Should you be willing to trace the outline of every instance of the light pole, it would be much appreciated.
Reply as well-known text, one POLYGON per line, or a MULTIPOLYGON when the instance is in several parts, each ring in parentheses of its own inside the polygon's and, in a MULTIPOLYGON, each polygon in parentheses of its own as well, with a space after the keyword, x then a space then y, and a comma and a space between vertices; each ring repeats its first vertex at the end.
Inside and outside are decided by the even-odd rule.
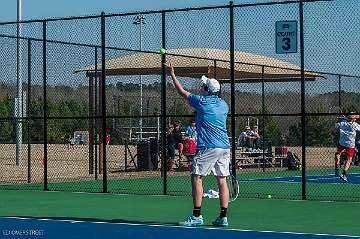
POLYGON ((18 117, 22 117, 23 111, 23 106, 22 85, 21 72, 22 74, 21 65, 22 58, 21 56, 22 52, 21 51, 21 46, 20 41, 21 33, 22 27, 21 29, 21 24, 19 23, 22 19, 22 0, 17 0, 17 66, 16 70, 17 84, 17 95, 14 101, 14 111, 16 119, 16 136, 15 134, 16 140, 16 165, 19 165, 21 156, 22 138, 22 126, 21 119, 18 117))
MULTIPOLYGON (((142 75, 140 75, 140 118, 139 122, 140 132, 140 139, 142 139, 143 125, 143 118, 142 120, 143 112, 143 99, 142 82, 142 75)), ((145 19, 146 18, 142 15, 136 15, 133 20, 133 24, 141 26, 140 27, 140 51, 142 51, 142 25, 145 24, 146 24, 145 19)))

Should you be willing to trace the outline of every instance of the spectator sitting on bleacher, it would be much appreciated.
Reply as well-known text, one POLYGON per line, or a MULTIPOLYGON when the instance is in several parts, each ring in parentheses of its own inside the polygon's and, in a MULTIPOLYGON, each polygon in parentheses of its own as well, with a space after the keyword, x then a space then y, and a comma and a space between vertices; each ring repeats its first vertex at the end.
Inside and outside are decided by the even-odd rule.
POLYGON ((194 119, 193 118, 190 122, 190 125, 187 126, 185 132, 185 136, 195 140, 196 142, 197 136, 196 127, 196 123, 194 119))
POLYGON ((246 126, 244 131, 239 135, 237 142, 237 147, 250 147, 250 133, 251 131, 250 126, 246 126))
POLYGON ((260 136, 258 132, 258 126, 254 125, 256 126, 253 126, 251 130, 249 135, 250 137, 249 136, 250 146, 252 148, 257 148, 255 149, 259 148, 258 141, 259 143, 260 136))
POLYGON ((167 160, 168 158, 167 167, 168 171, 173 171, 173 167, 175 158, 175 150, 178 149, 180 159, 182 156, 183 146, 182 142, 183 138, 181 130, 181 125, 180 121, 175 121, 172 126, 168 129, 167 134, 167 160))
POLYGON ((191 119, 190 123, 191 124, 186 127, 183 142, 183 153, 189 161, 193 161, 192 160, 196 153, 197 135, 196 127, 196 123, 195 119, 191 119))
POLYGON ((258 142, 260 138, 260 136, 258 132, 258 127, 256 126, 254 126, 251 130, 250 126, 246 126, 244 131, 239 135, 237 142, 237 147, 256 148, 258 148, 258 142))

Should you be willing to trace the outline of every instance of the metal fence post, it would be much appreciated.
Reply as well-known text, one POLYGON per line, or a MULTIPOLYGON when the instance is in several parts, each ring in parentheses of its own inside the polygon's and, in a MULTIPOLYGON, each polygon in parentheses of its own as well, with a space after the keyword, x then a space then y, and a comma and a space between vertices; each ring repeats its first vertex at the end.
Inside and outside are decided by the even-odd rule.
POLYGON ((106 78, 106 46, 106 42, 105 20, 106 22, 105 14, 103 11, 101 14, 101 69, 101 90, 102 90, 101 94, 102 110, 101 108, 102 114, 102 146, 103 174, 103 192, 106 193, 107 191, 107 168, 106 161, 107 163, 106 156, 106 123, 106 88, 105 90, 106 84, 105 82, 106 78))
POLYGON ((341 94, 341 75, 338 75, 338 105, 340 112, 336 112, 338 113, 342 113, 342 109, 341 94))
POLYGON ((28 44, 28 48, 27 71, 28 76, 27 79, 28 80, 27 84, 27 112, 26 116, 28 117, 27 123, 28 122, 27 126, 28 136, 28 151, 27 149, 28 159, 28 183, 31 183, 31 123, 32 123, 30 118, 31 114, 31 77, 32 71, 31 73, 32 59, 32 52, 31 50, 32 46, 31 41, 29 38, 27 42, 28 44))
POLYGON ((94 158, 95 164, 95 170, 94 168, 95 174, 95 180, 99 179, 98 178, 98 148, 100 140, 99 130, 98 123, 98 119, 97 117, 99 116, 98 111, 99 113, 98 100, 99 95, 98 92, 99 81, 98 72, 98 67, 97 63, 98 59, 98 49, 99 48, 95 47, 95 63, 94 61, 95 69, 95 74, 94 91, 94 100, 95 108, 94 106, 95 116, 95 135, 96 139, 95 148, 95 160, 94 158))
POLYGON ((262 66, 261 69, 262 87, 262 126, 263 138, 261 147, 262 147, 263 164, 263 168, 262 169, 264 173, 265 171, 266 162, 265 159, 265 150, 264 146, 265 132, 265 82, 264 78, 265 70, 265 66, 262 66))
MULTIPOLYGON (((163 194, 166 195, 167 193, 167 166, 166 168, 167 162, 166 141, 166 119, 167 121, 166 114, 166 105, 167 107, 166 100, 166 65, 165 67, 166 59, 166 54, 162 54, 162 67, 161 88, 161 100, 162 128, 162 135, 161 133, 162 139, 162 165, 163 187, 163 194)), ((166 15, 164 11, 162 13, 162 46, 165 50, 166 48, 166 18, 165 20, 166 15)))
POLYGON ((44 119, 44 124, 43 128, 44 132, 44 143, 43 141, 44 149, 44 157, 43 161, 44 167, 44 190, 48 192, 48 157, 47 140, 48 142, 47 135, 47 105, 47 53, 47 48, 46 50, 47 42, 47 34, 46 30, 47 22, 43 20, 43 73, 43 107, 44 115, 43 113, 44 119))
POLYGON ((236 154, 235 147, 235 139, 236 135, 235 122, 235 115, 236 111, 235 104, 235 76, 234 65, 235 67, 234 58, 234 8, 233 3, 231 0, 229 4, 230 23, 229 28, 230 26, 230 65, 231 73, 230 71, 231 91, 231 142, 232 148, 231 146, 231 151, 232 159, 231 157, 232 170, 232 174, 236 177, 236 165, 235 152, 236 154))
POLYGON ((305 86, 304 65, 304 30, 303 7, 303 3, 301 0, 299 3, 300 31, 300 45, 301 77, 301 119, 302 131, 301 135, 302 155, 302 199, 306 201, 306 144, 305 146, 306 141, 305 137, 306 137, 306 121, 305 94, 305 86))

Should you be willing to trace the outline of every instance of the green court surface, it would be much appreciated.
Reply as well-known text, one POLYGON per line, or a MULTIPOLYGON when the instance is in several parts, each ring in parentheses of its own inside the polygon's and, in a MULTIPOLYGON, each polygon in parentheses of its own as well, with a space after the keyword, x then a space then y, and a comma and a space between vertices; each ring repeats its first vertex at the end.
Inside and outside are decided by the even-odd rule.
MULTIPOLYGON (((239 172, 238 177, 240 184, 240 197, 245 198, 265 198, 269 195, 276 199, 302 199, 302 187, 301 182, 277 181, 275 180, 280 177, 301 177, 301 171, 271 171, 267 172, 239 172), (270 179, 265 181, 260 181, 263 179, 270 179)), ((306 185, 306 194, 307 199, 316 200, 355 201, 359 201, 360 195, 359 182, 355 183, 327 182, 320 183, 308 181, 306 185)), ((137 194, 148 195, 163 195, 163 178, 155 175, 146 177, 117 179, 108 179, 108 192, 115 193, 137 194)), ((70 180, 54 182, 50 181, 47 186, 50 191, 97 192, 102 192, 103 184, 103 180, 76 179, 78 180, 70 180)), ((177 176, 173 175, 167 177, 167 194, 182 196, 191 195, 191 184, 189 175, 177 176)), ((35 190, 43 190, 43 183, 17 183, 19 184, 0 185, 0 189, 35 190)), ((316 176, 321 177, 333 174, 333 170, 327 169, 307 171, 307 176, 316 176)), ((216 183, 214 177, 209 176, 204 179, 204 187, 205 191, 209 189, 217 189, 216 183)), ((354 168, 350 171, 355 174, 360 172, 359 168, 354 168)))
MULTIPOLYGON (((153 224, 174 225, 190 213, 192 209, 192 201, 190 196, 165 196, 131 195, 88 193, 54 192, 46 192, 3 190, 0 193, 0 217, 16 216, 22 217, 80 220, 115 222, 124 222, 146 224, 153 224)), ((317 233, 360 236, 359 217, 360 203, 348 202, 330 202, 269 199, 239 199, 230 204, 228 216, 231 228, 261 231, 299 232, 304 233, 317 233)), ((206 227, 210 226, 210 222, 218 215, 218 199, 205 199, 203 204, 202 213, 205 219, 206 227)))

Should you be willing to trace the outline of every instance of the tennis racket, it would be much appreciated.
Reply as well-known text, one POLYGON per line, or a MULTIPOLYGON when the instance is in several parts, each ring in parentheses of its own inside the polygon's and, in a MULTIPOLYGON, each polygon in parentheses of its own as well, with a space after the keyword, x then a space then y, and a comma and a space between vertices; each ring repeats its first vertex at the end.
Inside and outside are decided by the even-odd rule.
POLYGON ((230 202, 234 201, 238 198, 239 192, 239 185, 238 181, 234 175, 232 173, 231 166, 230 169, 230 174, 227 179, 228 186, 229 192, 229 200, 230 202))

